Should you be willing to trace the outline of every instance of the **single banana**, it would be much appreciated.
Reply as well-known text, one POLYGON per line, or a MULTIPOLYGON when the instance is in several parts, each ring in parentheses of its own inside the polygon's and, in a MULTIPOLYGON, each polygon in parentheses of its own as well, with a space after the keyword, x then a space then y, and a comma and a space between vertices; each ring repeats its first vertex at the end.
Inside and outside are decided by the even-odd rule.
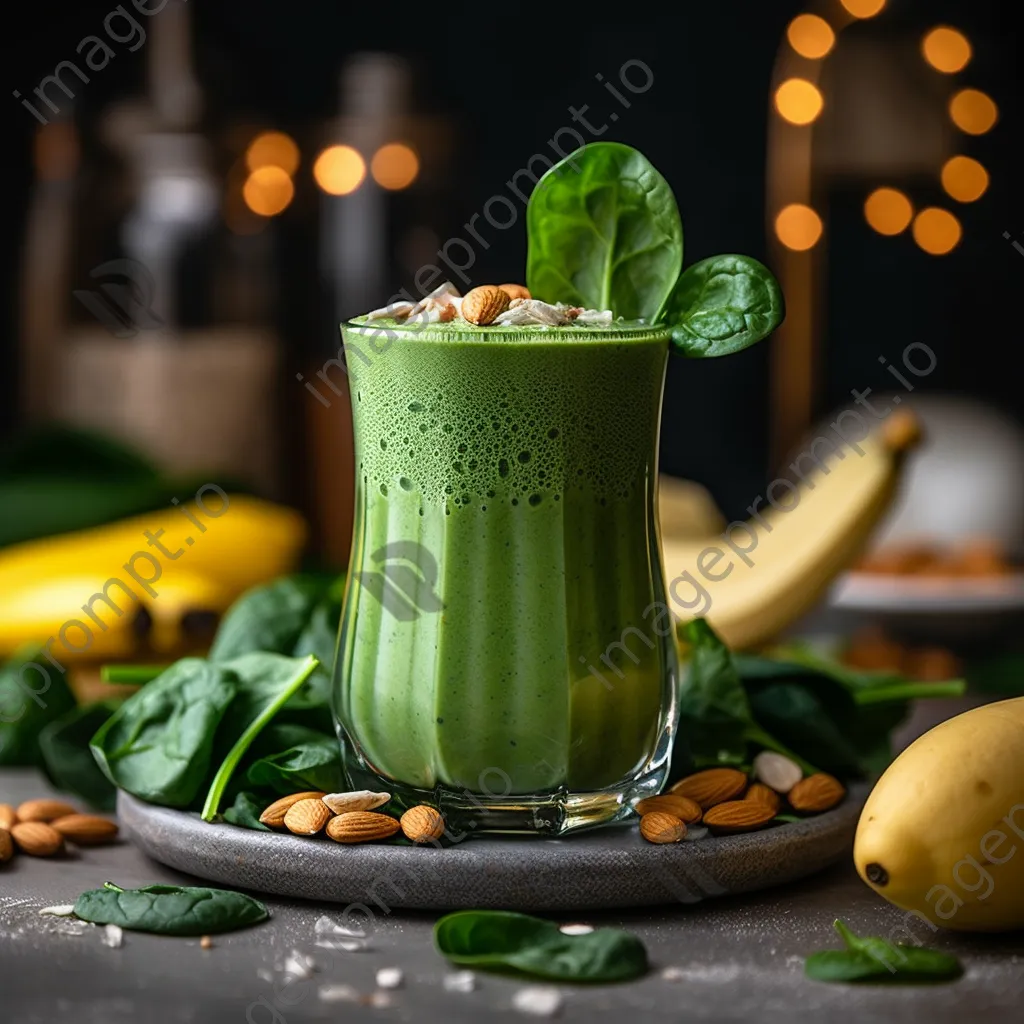
POLYGON ((244 589, 292 570, 307 536, 303 519, 291 510, 249 497, 231 496, 226 507, 214 493, 204 497, 209 513, 194 504, 147 513, 105 526, 16 545, 0 552, 0 655, 9 656, 24 643, 55 638, 54 655, 60 662, 135 656, 142 650, 155 654, 173 654, 180 645, 195 641, 244 589))
POLYGON ((676 537, 663 528, 663 551, 670 606, 684 621, 705 615, 722 638, 734 649, 756 647, 772 639, 812 607, 836 576, 856 559, 894 497, 905 453, 921 439, 915 416, 903 410, 892 412, 875 432, 857 444, 863 454, 839 442, 828 456, 818 459, 814 448, 793 462, 801 468, 802 484, 778 486, 777 507, 765 504, 763 499, 753 504, 754 519, 729 525, 722 534, 700 539, 676 537), (803 473, 811 463, 816 467, 804 477, 803 473))

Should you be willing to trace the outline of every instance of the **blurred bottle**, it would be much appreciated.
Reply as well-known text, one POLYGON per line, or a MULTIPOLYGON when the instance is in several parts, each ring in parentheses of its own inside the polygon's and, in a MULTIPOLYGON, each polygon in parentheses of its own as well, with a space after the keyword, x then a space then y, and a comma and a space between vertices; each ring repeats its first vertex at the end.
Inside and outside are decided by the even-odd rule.
MULTIPOLYGON (((173 473, 208 473, 213 478, 242 480, 273 496, 278 484, 277 419, 280 346, 272 326, 276 299, 271 232, 241 231, 225 217, 231 211, 218 143, 200 128, 204 99, 192 66, 190 12, 187 4, 173 4, 151 20, 147 51, 148 93, 144 100, 123 101, 103 112, 98 138, 82 168, 66 238, 66 279, 26 288, 26 305, 37 311, 45 302, 62 310, 25 342, 36 350, 29 413, 35 417, 64 419, 133 442, 173 473)), ((41 234, 38 221, 29 230, 41 234)), ((39 321, 38 311, 25 319, 39 321)))

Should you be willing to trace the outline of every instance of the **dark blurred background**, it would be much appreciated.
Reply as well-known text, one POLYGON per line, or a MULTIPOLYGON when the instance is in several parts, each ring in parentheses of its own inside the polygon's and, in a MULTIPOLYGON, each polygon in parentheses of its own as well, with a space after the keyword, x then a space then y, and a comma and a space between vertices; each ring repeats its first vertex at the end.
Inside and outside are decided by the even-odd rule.
MULTIPOLYGON (((335 561, 347 544, 346 398, 319 384, 328 406, 302 387, 338 349, 337 319, 384 303, 468 223, 534 154, 553 155, 551 140, 585 104, 589 121, 644 152, 672 184, 683 214, 687 264, 717 252, 746 252, 767 261, 783 279, 792 312, 785 333, 732 359, 670 364, 662 449, 664 471, 706 483, 728 517, 738 517, 803 430, 858 389, 896 387, 878 358, 896 361, 909 341, 926 341, 939 361, 921 389, 969 395, 1022 421, 1024 250, 1021 138, 1022 6, 1018 0, 797 0, 693 2, 636 7, 569 3, 528 8, 471 4, 338 4, 320 0, 139 0, 138 5, 78 0, 23 7, 7 59, 13 176, 0 413, 5 437, 32 422, 64 418, 136 441, 175 471, 200 471, 205 461, 310 515, 322 552, 335 561), (162 328, 113 319, 92 268, 129 255, 155 273, 162 328), (64 69, 73 100, 51 82, 52 111, 33 91, 65 59, 77 62, 89 82, 64 69), (910 203, 883 194, 871 223, 864 203, 879 187, 899 190, 910 203), (921 41, 943 24, 957 29, 927 52, 921 41), (654 80, 643 92, 625 92, 619 76, 643 84, 643 63, 654 80), (794 77, 806 84, 775 99, 778 86, 794 77), (828 23, 804 22, 787 37, 787 27, 803 13, 828 23)), ((525 231, 520 203, 518 221, 506 231, 487 227, 468 275, 474 284, 524 279, 525 231)))

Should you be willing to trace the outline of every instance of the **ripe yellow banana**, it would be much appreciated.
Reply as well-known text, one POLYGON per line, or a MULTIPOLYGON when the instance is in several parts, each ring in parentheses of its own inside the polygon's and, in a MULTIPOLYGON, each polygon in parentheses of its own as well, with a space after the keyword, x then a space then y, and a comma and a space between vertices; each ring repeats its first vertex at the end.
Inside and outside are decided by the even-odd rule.
POLYGON ((773 481, 766 492, 775 504, 769 506, 760 496, 750 507, 753 519, 729 525, 722 534, 701 539, 675 537, 663 528, 663 549, 670 607, 684 620, 705 615, 722 638, 734 649, 752 648, 770 640, 812 607, 833 579, 856 558, 890 504, 898 482, 904 453, 920 439, 917 420, 906 411, 892 412, 871 436, 851 444, 820 438, 791 464, 803 482, 773 481))
POLYGON ((207 493, 203 498, 205 509, 193 502, 183 507, 154 511, 100 527, 16 545, 0 552, 0 656, 10 656, 25 642, 55 640, 50 649, 59 663, 135 655, 142 649, 149 655, 172 654, 209 627, 209 613, 221 614, 244 589, 292 570, 306 538, 305 523, 294 511, 256 499, 235 495, 225 507, 219 495, 207 493))
POLYGON ((854 859, 859 875, 884 898, 935 926, 972 931, 996 931, 1024 928, 1024 697, 979 707, 940 724, 910 745, 881 776, 863 809, 855 840, 854 859))

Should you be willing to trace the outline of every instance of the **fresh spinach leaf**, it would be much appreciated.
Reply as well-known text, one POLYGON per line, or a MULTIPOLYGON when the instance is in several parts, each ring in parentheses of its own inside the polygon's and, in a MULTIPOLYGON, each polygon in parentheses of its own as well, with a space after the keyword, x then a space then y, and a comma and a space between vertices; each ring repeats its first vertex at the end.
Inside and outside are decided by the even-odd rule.
POLYGON ((690 659, 680 691, 680 730, 689 754, 698 765, 741 762, 746 760, 748 743, 779 752, 793 759, 809 774, 818 771, 815 767, 781 742, 756 720, 748 696, 729 650, 705 619, 699 618, 686 624, 682 632, 690 652, 690 659))
POLYGON ((42 766, 43 760, 38 741, 40 731, 48 724, 74 709, 76 702, 63 672, 48 661, 42 647, 32 644, 22 648, 0 668, 0 766, 42 766))
POLYGON ((288 701, 294 697, 319 664, 313 655, 301 660, 269 654, 249 654, 225 663, 224 667, 234 674, 238 687, 238 693, 224 719, 230 735, 237 737, 221 763, 210 785, 202 811, 203 820, 212 821, 217 815, 222 797, 232 776, 245 754, 256 738, 288 701))
POLYGON ((562 933, 556 923, 522 914, 500 911, 468 910, 447 915, 437 922, 434 929, 435 946, 442 956, 459 965, 512 971, 552 980, 606 982, 624 981, 644 975, 649 970, 646 949, 637 937, 619 929, 601 928, 585 935, 572 936, 562 933))
POLYGON ((894 983, 924 983, 956 980, 963 974, 963 969, 956 957, 933 949, 892 943, 880 938, 856 936, 841 920, 836 920, 834 926, 846 945, 846 950, 827 950, 810 955, 805 962, 805 974, 815 980, 830 982, 849 982, 864 981, 894 983))
POLYGON ((690 358, 714 358, 729 355, 749 347, 772 333, 784 319, 785 309, 782 292, 772 272, 757 260, 742 255, 719 255, 702 260, 684 271, 674 286, 661 316, 672 328, 673 345, 677 351, 690 358))
POLYGON ((683 252, 683 233, 677 205, 670 186, 641 153, 620 143, 598 142, 583 146, 550 169, 539 181, 527 204, 528 247, 527 284, 533 296, 552 303, 561 302, 597 309, 611 309, 618 318, 656 320, 681 272, 683 252))
POLYGON ((108 882, 102 889, 86 891, 78 897, 74 907, 75 917, 97 924, 116 924, 124 929, 176 936, 198 936, 237 930, 261 922, 271 915, 261 902, 241 893, 204 887, 186 887, 167 885, 154 885, 136 889, 124 890, 108 882))
POLYGON ((104 811, 113 811, 116 803, 116 790, 93 758, 89 745, 91 739, 117 709, 119 702, 110 701, 95 703, 75 708, 43 728, 38 737, 38 743, 45 771, 57 789, 77 795, 92 807, 104 811))
POLYGON ((274 744, 276 752, 264 755, 250 765, 246 773, 247 783, 257 788, 268 788, 280 795, 287 795, 297 791, 312 790, 335 792, 344 788, 344 775, 342 767, 339 741, 335 736, 318 733, 300 726, 278 725, 268 732, 267 745, 274 744))
MULTIPOLYGON (((334 578, 311 575, 285 577, 248 591, 233 604, 222 619, 208 655, 211 660, 223 661, 254 652, 267 652, 288 655, 297 655, 296 646, 306 630, 314 611, 326 596, 334 578)), ((306 649, 303 654, 315 652, 306 649)))
POLYGON ((147 802, 174 807, 188 807, 199 794, 209 770, 218 726, 238 692, 237 678, 227 667, 195 657, 178 661, 148 685, 129 697, 95 735, 90 746, 99 766, 114 785, 147 802))
POLYGON ((262 799, 255 793, 248 791, 241 791, 236 795, 233 805, 225 810, 223 816, 228 823, 238 826, 255 830, 272 831, 269 827, 260 822, 259 818, 265 808, 271 803, 274 799, 262 799))

